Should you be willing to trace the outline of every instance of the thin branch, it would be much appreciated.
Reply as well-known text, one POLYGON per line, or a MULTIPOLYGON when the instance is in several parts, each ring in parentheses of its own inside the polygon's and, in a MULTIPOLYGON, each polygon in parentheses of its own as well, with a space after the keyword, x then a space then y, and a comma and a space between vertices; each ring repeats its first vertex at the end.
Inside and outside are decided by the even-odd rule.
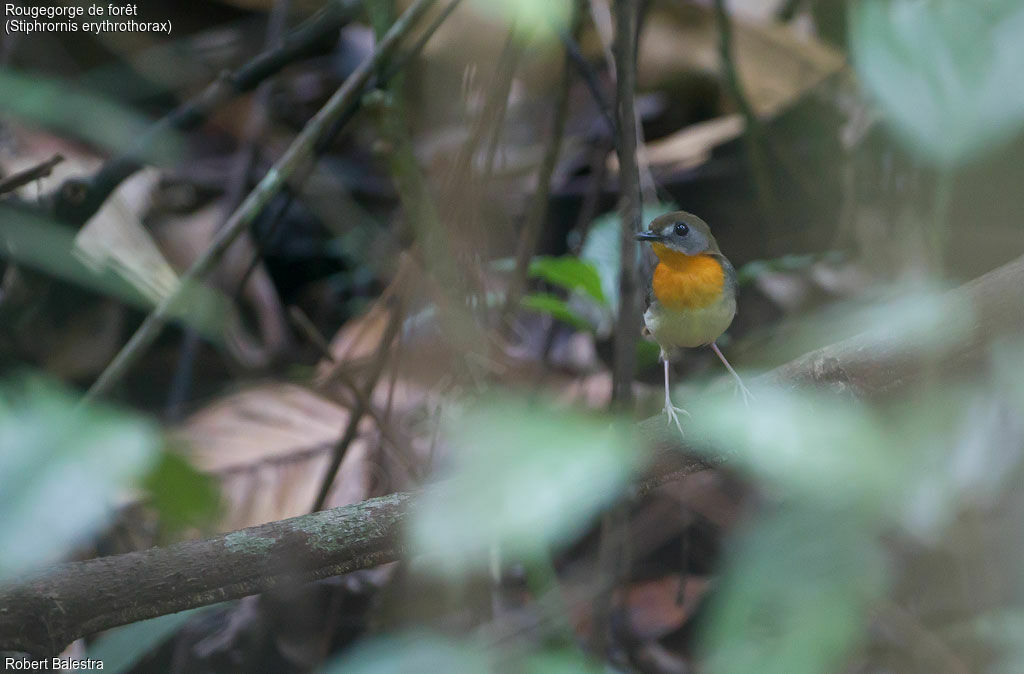
POLYGON ((400 40, 409 32, 420 17, 434 4, 435 0, 417 0, 395 23, 370 56, 363 61, 321 109, 306 125, 295 140, 213 238, 212 243, 182 276, 176 289, 156 306, 130 340, 115 357, 86 394, 85 401, 107 394, 157 338, 168 320, 181 309, 179 305, 189 285, 204 278, 239 235, 246 231, 262 210, 293 174, 309 160, 315 144, 341 114, 345 112, 362 93, 372 75, 394 52, 400 40))
MULTIPOLYGON (((518 304, 527 280, 529 263, 536 250, 538 241, 548 210, 553 178, 560 152, 567 122, 569 105, 569 93, 572 81, 571 67, 572 59, 566 46, 561 80, 554 104, 551 137, 539 170, 537 188, 518 241, 514 271, 509 286, 502 312, 501 324, 505 324, 512 311, 518 304)), ((572 10, 571 31, 574 35, 579 29, 581 12, 577 1, 572 10)))
POLYGON ((778 206, 770 178, 761 123, 743 87, 734 53, 732 21, 725 4, 725 0, 714 0, 714 8, 719 37, 719 50, 727 86, 745 121, 744 137, 746 142, 752 176, 759 200, 766 216, 778 222, 778 206))
POLYGON ((605 93, 599 76, 592 64, 587 60, 574 36, 565 30, 560 30, 559 35, 570 61, 575 67, 597 106, 602 117, 609 129, 610 134, 613 138, 617 133, 617 128, 613 106, 605 93))
POLYGON ((12 174, 0 180, 0 195, 16 190, 21 187, 44 177, 49 176, 55 166, 65 160, 62 154, 56 154, 52 157, 34 166, 12 174))
POLYGON ((635 234, 641 230, 641 196, 637 155, 635 101, 638 6, 636 0, 616 0, 616 38, 615 45, 618 128, 618 146, 621 226, 620 233, 621 265, 619 279, 619 303, 614 343, 613 382, 612 398, 614 405, 627 410, 633 399, 632 383, 634 374, 636 345, 640 330, 640 315, 638 301, 636 250, 635 234))
POLYGON ((362 395, 357 395, 355 405, 352 409, 344 431, 334 447, 328 468, 323 477, 312 511, 315 512, 323 508, 347 450, 357 435, 359 423, 370 407, 370 399, 383 371, 391 344, 400 330, 403 320, 401 303, 397 302, 382 340, 372 368, 367 378, 362 395))

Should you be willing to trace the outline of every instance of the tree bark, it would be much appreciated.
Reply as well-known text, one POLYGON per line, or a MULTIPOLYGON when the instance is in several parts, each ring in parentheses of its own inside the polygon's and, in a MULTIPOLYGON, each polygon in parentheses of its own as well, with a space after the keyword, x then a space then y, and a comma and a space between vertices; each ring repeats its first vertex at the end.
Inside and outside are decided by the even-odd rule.
POLYGON ((53 656, 76 638, 119 625, 254 594, 288 583, 301 583, 372 567, 397 559, 401 553, 400 531, 412 494, 397 493, 356 504, 240 530, 212 538, 51 567, 11 585, 0 587, 0 650, 24 651, 38 656, 53 656))

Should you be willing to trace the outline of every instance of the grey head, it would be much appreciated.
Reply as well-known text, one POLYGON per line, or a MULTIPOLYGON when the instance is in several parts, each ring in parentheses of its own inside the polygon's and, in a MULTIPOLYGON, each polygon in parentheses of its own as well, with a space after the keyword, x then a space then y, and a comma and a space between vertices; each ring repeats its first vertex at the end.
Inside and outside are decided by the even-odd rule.
POLYGON ((673 250, 689 255, 695 255, 706 253, 721 255, 719 247, 706 222, 694 214, 683 211, 676 211, 661 215, 652 221, 647 231, 637 234, 637 240, 660 243, 673 250))

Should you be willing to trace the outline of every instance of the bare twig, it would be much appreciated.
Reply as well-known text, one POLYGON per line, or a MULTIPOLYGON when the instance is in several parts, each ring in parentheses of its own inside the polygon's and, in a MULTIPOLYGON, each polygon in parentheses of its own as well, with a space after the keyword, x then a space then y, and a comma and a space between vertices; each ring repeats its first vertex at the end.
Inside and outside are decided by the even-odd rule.
MULTIPOLYGON (((370 407, 370 399, 383 371, 391 344, 401 328, 403 320, 402 304, 398 300, 392 308, 393 312, 361 395, 357 395, 355 405, 352 409, 344 431, 334 447, 329 465, 320 486, 312 511, 315 512, 323 508, 344 457, 357 434, 359 423, 370 407)), ((401 290, 395 295, 400 298, 401 290)))
POLYGON ((714 0, 714 7, 719 36, 719 50, 727 86, 745 121, 745 138, 752 176, 759 199, 766 215, 777 221, 778 207, 768 171, 765 149, 764 138, 760 121, 744 90, 734 55, 732 22, 725 4, 725 0, 714 0))
MULTIPOLYGON (((560 152, 568 115, 569 93, 572 81, 570 64, 572 60, 567 46, 564 61, 562 77, 554 104, 551 137, 539 170, 537 180, 537 188, 518 241, 514 271, 509 283, 500 323, 505 324, 509 316, 518 303, 526 283, 530 260, 536 251, 538 239, 547 214, 552 187, 552 181, 560 152)), ((574 4, 571 30, 572 34, 576 33, 580 24, 580 11, 578 2, 574 4)))
POLYGON ((569 60, 576 68, 599 110, 602 118, 607 124, 612 138, 617 134, 617 126, 613 106, 605 93, 599 76, 595 69, 583 54, 577 41, 571 33, 561 29, 559 34, 569 60))
POLYGON ((211 270, 234 240, 248 228, 265 206, 297 170, 309 160, 315 143, 330 128, 332 124, 361 94, 372 75, 395 50, 398 43, 436 0, 417 0, 392 27, 370 56, 362 62, 324 106, 303 129, 287 150, 218 232, 207 249, 182 276, 178 288, 156 306, 130 340, 115 357, 86 394, 85 401, 108 393, 155 340, 172 314, 180 309, 178 305, 190 284, 202 279, 211 270))
POLYGON ((21 187, 34 181, 50 175, 53 168, 64 160, 63 154, 55 154, 53 157, 27 169, 15 173, 0 180, 0 195, 13 191, 21 187))

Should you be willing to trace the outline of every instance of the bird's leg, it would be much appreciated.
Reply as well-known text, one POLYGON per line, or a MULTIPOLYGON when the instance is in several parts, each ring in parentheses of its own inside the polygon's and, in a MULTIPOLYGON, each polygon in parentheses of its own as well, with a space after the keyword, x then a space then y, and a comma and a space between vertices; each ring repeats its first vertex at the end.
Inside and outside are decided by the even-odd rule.
POLYGON ((690 417, 689 413, 684 409, 676 407, 672 404, 670 395, 669 374, 670 365, 667 353, 663 350, 660 355, 664 365, 665 391, 665 406, 664 410, 668 418, 669 425, 674 423, 681 435, 683 432, 678 416, 680 413, 690 417))
POLYGON ((712 349, 723 363, 734 379, 741 394, 745 406, 749 408, 750 402, 757 400, 743 382, 740 376, 731 365, 726 358, 715 342, 710 343, 712 349))

